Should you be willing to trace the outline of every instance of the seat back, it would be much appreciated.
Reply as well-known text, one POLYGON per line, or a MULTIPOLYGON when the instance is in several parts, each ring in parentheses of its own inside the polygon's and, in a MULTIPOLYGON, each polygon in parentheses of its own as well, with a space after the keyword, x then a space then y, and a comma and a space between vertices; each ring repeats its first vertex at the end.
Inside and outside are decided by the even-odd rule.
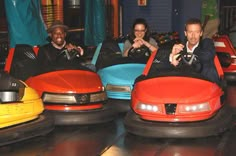
POLYGON ((110 61, 112 59, 117 58, 121 58, 122 56, 122 52, 123 46, 116 41, 111 39, 108 39, 99 44, 96 49, 95 53, 91 62, 91 63, 95 65, 97 69, 99 69, 103 67, 104 62, 110 61))
POLYGON ((12 48, 10 49, 6 64, 5 71, 6 71, 11 75, 16 78, 23 80, 25 80, 31 76, 36 74, 38 70, 38 66, 35 51, 33 51, 38 49, 36 47, 35 50, 32 46, 24 44, 19 44, 14 48, 12 48))
POLYGON ((7 41, 1 42, 0 40, 0 70, 4 70, 4 65, 5 67, 6 60, 9 50, 9 46, 7 41))

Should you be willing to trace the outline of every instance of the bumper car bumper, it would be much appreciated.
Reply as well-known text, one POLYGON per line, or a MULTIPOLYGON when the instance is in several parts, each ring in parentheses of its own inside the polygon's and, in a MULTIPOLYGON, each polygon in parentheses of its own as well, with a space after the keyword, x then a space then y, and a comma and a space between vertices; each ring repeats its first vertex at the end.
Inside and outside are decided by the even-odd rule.
POLYGON ((223 106, 216 114, 216 115, 211 118, 207 120, 196 122, 191 122, 187 123, 187 122, 182 123, 164 122, 146 121, 141 119, 133 112, 129 112, 125 118, 125 126, 128 132, 138 135, 146 137, 157 138, 197 138, 217 135, 223 132, 233 126, 234 119, 233 118, 233 113, 232 109, 228 106, 223 106))
POLYGON ((38 136, 42 136, 45 135, 54 129, 54 121, 52 115, 44 112, 44 113, 41 114, 37 119, 24 123, 13 126, 0 129, 0 146, 1 146, 17 142, 21 141, 38 136))
POLYGON ((116 113, 114 109, 109 105, 105 104, 103 108, 103 109, 88 110, 82 111, 64 111, 46 110, 53 114, 55 122, 55 125, 83 125, 96 124, 103 123, 111 121, 115 118, 116 113))

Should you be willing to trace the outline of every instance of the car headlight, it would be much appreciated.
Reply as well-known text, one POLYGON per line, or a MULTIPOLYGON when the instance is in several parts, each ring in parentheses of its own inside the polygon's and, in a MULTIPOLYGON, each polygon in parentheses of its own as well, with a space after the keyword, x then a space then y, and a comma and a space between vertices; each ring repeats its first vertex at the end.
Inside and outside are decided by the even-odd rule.
POLYGON ((158 113, 162 113, 163 112, 161 106, 161 105, 146 104, 144 103, 138 103, 136 109, 140 111, 147 112, 158 113))
POLYGON ((43 102, 50 103, 66 103, 70 104, 77 103, 76 97, 74 95, 64 94, 55 94, 45 93, 43 96, 43 102))
POLYGON ((107 98, 106 92, 102 92, 98 93, 94 93, 90 95, 90 102, 98 102, 105 101, 107 98))
POLYGON ((72 104, 85 104, 99 102, 105 101, 107 98, 106 93, 104 90, 103 92, 99 92, 87 94, 58 94, 48 93, 44 93, 42 98, 44 103, 55 103, 72 104))
POLYGON ((18 92, 14 91, 1 91, 0 93, 0 97, 1 103, 6 102, 12 102, 19 101, 18 94, 18 92))
POLYGON ((206 103, 193 104, 189 105, 191 104, 179 104, 179 113, 193 113, 210 111, 210 106, 208 102, 204 102, 206 103))
POLYGON ((106 89, 107 91, 122 92, 131 92, 131 90, 130 86, 124 86, 114 85, 108 84, 106 85, 106 89))

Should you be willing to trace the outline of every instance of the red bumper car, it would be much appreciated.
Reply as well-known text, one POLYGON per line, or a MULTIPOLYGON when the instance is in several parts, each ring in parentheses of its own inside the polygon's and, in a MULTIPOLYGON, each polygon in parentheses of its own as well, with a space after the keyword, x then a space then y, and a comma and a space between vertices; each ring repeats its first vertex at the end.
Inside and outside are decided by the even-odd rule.
POLYGON ((110 106, 106 104, 107 97, 100 79, 99 75, 88 68, 80 64, 75 65, 77 66, 68 65, 48 67, 47 71, 37 71, 36 57, 35 53, 30 46, 24 45, 19 45, 9 53, 9 58, 12 58, 12 63, 7 64, 5 70, 9 71, 11 75, 20 79, 24 80, 28 85, 36 90, 42 99, 46 110, 54 115, 56 125, 71 125, 90 124, 94 124, 106 122, 113 120, 115 113, 110 106))
POLYGON ((230 39, 227 35, 218 35, 220 36, 216 36, 212 39, 214 39, 215 48, 216 48, 217 55, 222 66, 224 72, 225 78, 228 81, 235 81, 236 79, 236 51, 230 39))
POLYGON ((233 125, 233 114, 232 110, 225 102, 225 86, 226 84, 223 80, 223 72, 217 58, 214 59, 217 67, 218 73, 222 80, 220 85, 210 81, 198 73, 187 71, 186 69, 182 70, 168 70, 158 57, 154 52, 148 62, 143 73, 143 75, 137 78, 131 96, 131 106, 132 110, 128 113, 124 121, 126 130, 133 134, 147 137, 166 138, 194 138, 215 135, 225 131, 233 125))

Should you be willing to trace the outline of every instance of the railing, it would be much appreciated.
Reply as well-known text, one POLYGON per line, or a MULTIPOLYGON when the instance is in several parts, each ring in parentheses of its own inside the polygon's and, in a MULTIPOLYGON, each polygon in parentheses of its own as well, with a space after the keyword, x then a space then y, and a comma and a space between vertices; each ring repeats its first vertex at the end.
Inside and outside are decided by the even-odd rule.
POLYGON ((231 28, 235 25, 236 25, 236 6, 225 6, 221 8, 220 15, 220 31, 223 32, 229 32, 231 28))

